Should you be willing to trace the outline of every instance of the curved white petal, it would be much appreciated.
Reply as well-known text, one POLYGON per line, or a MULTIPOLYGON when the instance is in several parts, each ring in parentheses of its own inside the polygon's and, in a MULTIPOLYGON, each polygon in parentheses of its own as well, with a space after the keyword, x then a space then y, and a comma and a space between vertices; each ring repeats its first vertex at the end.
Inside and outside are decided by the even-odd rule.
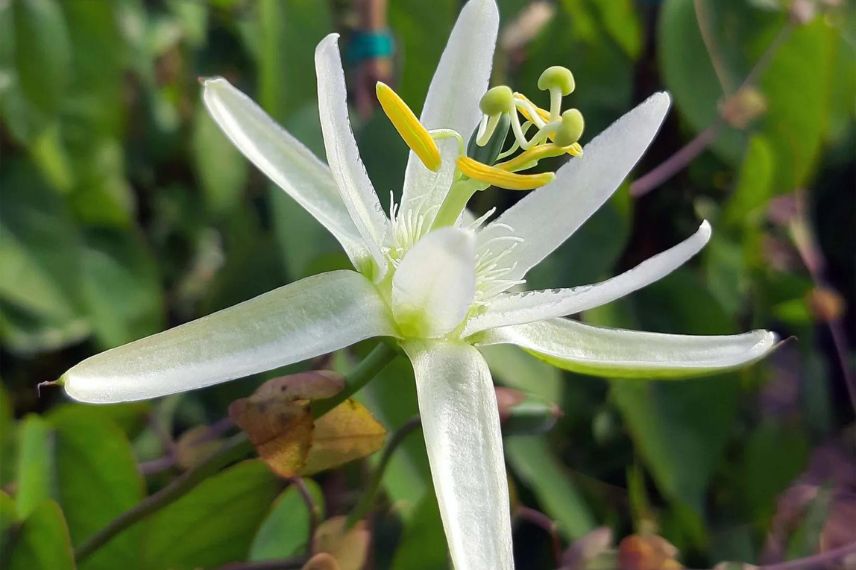
POLYGON ((311 214, 338 239, 356 266, 368 255, 362 239, 344 204, 328 167, 315 157, 313 153, 281 127, 248 97, 222 78, 205 79, 203 83, 203 100, 212 117, 230 140, 251 162, 311 214))
MULTIPOLYGON (((446 128, 456 130, 467 140, 480 119, 479 102, 488 87, 499 23, 499 14, 494 0, 470 0, 463 8, 453 29, 432 80, 420 118, 421 122, 429 129, 446 128)), ((458 152, 457 143, 452 139, 438 140, 443 164, 438 172, 429 171, 411 151, 409 158, 403 187, 402 212, 413 210, 422 215, 432 218, 449 189, 456 166, 455 162, 458 152)))
POLYGON ((186 324, 93 356, 70 369, 60 378, 67 393, 76 400, 95 403, 106 403, 146 399, 203 387, 279 367, 339 349, 370 337, 394 335, 393 328, 384 303, 371 283, 360 274, 352 271, 336 271, 307 278, 186 324))
POLYGON ((447 227, 428 234, 409 250, 397 268, 392 283, 392 308, 396 321, 405 336, 430 337, 442 336, 457 327, 463 320, 472 304, 475 293, 475 236, 471 231, 453 227, 447 227))
POLYGON ((565 319, 548 320, 487 330, 477 344, 485 345, 507 343, 515 344, 553 365, 567 370, 598 376, 630 378, 681 378, 712 373, 735 368, 751 363, 763 357, 775 347, 776 335, 770 331, 758 330, 736 335, 716 336, 694 336, 667 334, 600 328, 565 319))
POLYGON ((388 221, 362 163, 354 136, 351 129, 348 114, 346 84, 337 42, 338 34, 329 34, 318 44, 315 54, 320 119, 328 163, 347 209, 381 273, 385 272, 386 264, 381 248, 387 229, 388 221))
POLYGON ((599 283, 566 289, 542 290, 499 295, 487 302, 486 312, 469 320, 462 334, 465 337, 486 329, 555 318, 575 314, 611 302, 661 279, 682 265, 701 250, 711 238, 711 227, 705 220, 695 234, 675 246, 652 257, 620 275, 599 283))
POLYGON ((413 341, 402 345, 413 364, 421 420, 434 486, 455 570, 505 570, 513 568, 508 490, 495 392, 487 365, 476 349, 464 343, 435 341, 413 341))
POLYGON ((558 170, 554 181, 530 193, 488 226, 479 235, 479 255, 498 255, 502 246, 494 239, 510 232, 524 239, 502 258, 502 266, 508 268, 508 273, 504 278, 510 281, 521 279, 527 272, 566 240, 610 197, 637 162, 656 134, 669 108, 670 98, 667 93, 657 93, 622 117, 585 146, 583 156, 572 159, 558 170))

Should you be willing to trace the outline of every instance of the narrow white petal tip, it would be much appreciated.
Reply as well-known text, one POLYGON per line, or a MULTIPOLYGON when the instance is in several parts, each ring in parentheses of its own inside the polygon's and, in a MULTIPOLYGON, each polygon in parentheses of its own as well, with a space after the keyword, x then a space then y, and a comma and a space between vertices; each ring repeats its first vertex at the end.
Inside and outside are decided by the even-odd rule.
POLYGON ((667 110, 671 105, 672 99, 670 93, 666 91, 660 91, 650 96, 648 100, 657 105, 665 107, 667 110))
POLYGON ((712 226, 707 220, 703 220, 698 229, 696 233, 702 240, 704 244, 707 244, 710 239, 712 235, 712 226))

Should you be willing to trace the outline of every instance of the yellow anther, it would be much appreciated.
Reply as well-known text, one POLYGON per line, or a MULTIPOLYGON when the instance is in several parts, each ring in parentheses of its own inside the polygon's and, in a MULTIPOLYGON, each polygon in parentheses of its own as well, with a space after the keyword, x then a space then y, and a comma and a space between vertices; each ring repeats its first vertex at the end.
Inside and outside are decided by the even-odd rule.
POLYGON ((559 145, 565 147, 577 142, 581 136, 584 130, 584 120, 580 111, 576 109, 570 109, 561 114, 561 125, 556 131, 554 137, 550 137, 559 145))
POLYGON ((538 88, 543 91, 549 90, 554 88, 558 89, 563 96, 569 95, 575 88, 575 81, 572 72, 567 68, 560 66, 551 66, 542 73, 537 83, 538 88))
POLYGON ((543 186, 552 181, 555 177, 554 173, 550 172, 526 175, 513 173, 503 169, 487 165, 465 156, 460 156, 457 161, 457 167, 462 173, 470 178, 501 188, 512 190, 530 190, 543 186))
POLYGON ((489 89, 482 97, 479 103, 480 109, 484 114, 490 117, 503 113, 509 113, 514 111, 514 98, 513 93, 509 87, 501 85, 489 89))
POLYGON ((510 160, 495 164, 495 167, 506 171, 513 172, 530 168, 535 165, 541 160, 558 156, 571 151, 567 148, 558 146, 552 143, 548 143, 533 147, 521 153, 510 160))
POLYGON ((376 87, 377 98, 384 112, 390 120, 396 130, 408 146, 419 158, 427 169, 437 172, 441 165, 441 157, 439 149, 435 141, 430 134, 407 105, 389 86, 382 82, 377 82, 376 87))

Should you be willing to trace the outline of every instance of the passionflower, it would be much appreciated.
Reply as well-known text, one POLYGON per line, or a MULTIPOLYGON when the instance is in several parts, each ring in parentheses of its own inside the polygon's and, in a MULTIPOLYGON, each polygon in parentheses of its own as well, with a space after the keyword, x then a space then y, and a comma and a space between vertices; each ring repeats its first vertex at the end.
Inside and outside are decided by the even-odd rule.
POLYGON ((671 103, 667 93, 654 94, 582 148, 583 116, 577 109, 562 110, 563 99, 575 89, 573 74, 563 67, 548 68, 537 84, 550 95, 547 110, 503 85, 487 90, 499 16, 494 0, 471 0, 463 9, 438 65, 420 118, 385 84, 376 89, 383 109, 411 151, 400 202, 385 214, 364 168, 349 123, 344 76, 335 33, 326 37, 316 49, 318 98, 327 161, 326 165, 222 77, 204 80, 203 101, 217 123, 242 153, 335 236, 356 268, 312 276, 192 322, 96 355, 71 368, 61 379, 67 393, 77 400, 99 403, 139 400, 204 387, 315 357, 373 337, 388 337, 400 345, 413 364, 425 443, 451 555, 456 569, 499 569, 513 568, 509 506, 498 413, 491 376, 478 347, 512 343, 562 369, 605 376, 652 378, 684 377, 738 367, 759 359, 774 347, 775 335, 762 329, 734 336, 687 336, 598 328, 565 317, 620 298, 667 275, 697 253, 709 241, 711 229, 706 222, 688 239, 612 279, 584 287, 520 292, 526 273, 572 235, 614 192, 654 137, 671 103), (532 191, 493 221, 490 213, 474 221, 465 209, 470 196, 489 187, 532 191), (542 158, 561 155, 573 157, 554 173, 525 173, 542 158))

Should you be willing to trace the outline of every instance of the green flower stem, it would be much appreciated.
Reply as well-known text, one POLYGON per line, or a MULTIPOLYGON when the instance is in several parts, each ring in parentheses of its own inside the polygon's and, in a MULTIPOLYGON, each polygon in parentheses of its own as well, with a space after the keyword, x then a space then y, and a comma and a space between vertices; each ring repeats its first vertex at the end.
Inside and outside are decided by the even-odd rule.
POLYGON ((374 472, 372 478, 354 509, 349 514, 346 521, 346 527, 350 528, 366 516, 373 504, 381 483, 387 466, 394 452, 409 434, 421 426, 420 418, 416 416, 405 423, 392 435, 374 472))
POLYGON ((392 343, 380 342, 345 378, 345 388, 333 397, 312 402, 311 409, 314 417, 317 419, 348 399, 361 389, 395 358, 399 353, 392 343))
MULTIPOLYGON (((123 531, 145 518, 179 499, 208 478, 230 464, 250 454, 254 448, 244 433, 240 433, 227 440, 223 448, 200 464, 183 474, 161 490, 145 499, 113 520, 106 526, 81 544, 75 551, 75 560, 79 563, 87 558, 123 531)), ((391 345, 381 341, 372 351, 345 379, 346 384, 344 389, 334 397, 313 403, 312 408, 313 415, 317 418, 322 416, 357 392, 379 373, 399 352, 391 345)))

